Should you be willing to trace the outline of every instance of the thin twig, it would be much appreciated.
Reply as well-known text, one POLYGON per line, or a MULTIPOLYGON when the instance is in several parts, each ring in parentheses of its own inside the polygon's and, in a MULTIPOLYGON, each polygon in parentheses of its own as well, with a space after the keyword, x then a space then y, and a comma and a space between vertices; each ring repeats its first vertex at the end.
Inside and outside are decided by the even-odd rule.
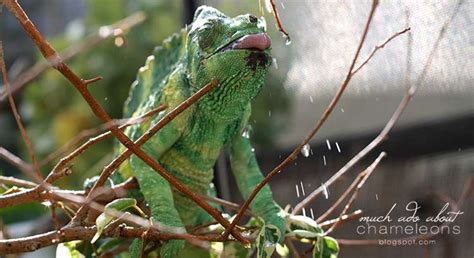
POLYGON ((31 188, 36 186, 38 184, 36 184, 32 182, 20 179, 14 177, 0 176, 0 183, 3 184, 11 185, 21 187, 31 188))
POLYGON ((341 223, 344 222, 355 219, 359 218, 362 214, 362 210, 359 209, 351 213, 344 215, 340 218, 337 218, 329 220, 324 221, 319 224, 321 227, 321 228, 325 229, 330 227, 337 222, 340 221, 341 223))
POLYGON ((272 9, 273 15, 277 24, 277 27, 279 31, 283 34, 286 39, 287 42, 291 42, 291 39, 287 31, 283 28, 281 20, 279 14, 278 10, 275 5, 274 0, 269 0, 272 9))
POLYGON ((408 27, 394 34, 385 40, 382 44, 375 46, 371 53, 369 55, 358 67, 353 70, 352 75, 354 75, 370 61, 377 51, 385 47, 385 45, 395 38, 409 31, 412 28, 408 27))
POLYGON ((17 125, 20 131, 22 138, 24 141, 27 148, 28 153, 32 162, 33 169, 35 174, 31 173, 27 173, 33 180, 38 182, 43 179, 38 166, 36 156, 33 149, 31 142, 27 134, 24 126, 21 120, 19 113, 17 109, 16 104, 11 92, 6 67, 4 60, 4 56, 3 47, 2 41, 0 41, 0 68, 2 73, 4 86, 8 94, 8 99, 17 125))
MULTIPOLYGON (((399 105, 385 126, 376 138, 371 142, 347 163, 328 180, 324 184, 327 188, 331 185, 362 159, 369 153, 378 146, 381 142, 385 140, 388 135, 398 121, 411 100, 418 89, 421 85, 425 78, 427 73, 430 68, 441 39, 443 38, 449 25, 454 18, 463 2, 463 0, 459 0, 455 7, 452 15, 446 20, 441 29, 425 64, 422 71, 416 81, 407 90, 399 105)), ((294 207, 292 214, 296 214, 300 212, 302 208, 306 206, 314 200, 324 189, 323 187, 319 187, 294 207)))
MULTIPOLYGON (((238 223, 246 209, 247 209, 257 194, 276 174, 280 173, 282 169, 296 159, 303 148, 313 137, 319 130, 327 119, 338 102, 349 83, 352 77, 352 71, 358 58, 361 49, 364 43, 373 17, 378 5, 378 0, 373 0, 372 4, 363 33, 355 54, 353 58, 345 79, 336 94, 320 119, 315 126, 301 144, 295 148, 291 154, 268 174, 255 188, 239 211, 231 225, 230 230, 238 223)), ((228 228, 224 234, 226 238, 230 232, 228 228)))
POLYGON ((362 180, 365 175, 364 171, 360 173, 359 173, 357 177, 355 178, 353 182, 344 192, 332 206, 328 209, 319 217, 317 218, 316 222, 319 223, 327 218, 343 201, 357 186, 361 180, 362 180))
POLYGON ((18 169, 22 172, 26 174, 30 174, 34 173, 32 168, 30 164, 27 163, 17 156, 2 147, 0 147, 0 158, 6 161, 18 169))
MULTIPOLYGON (((115 37, 113 32, 117 30, 124 32, 141 23, 146 19, 146 15, 142 12, 137 12, 111 25, 103 26, 97 31, 84 39, 76 45, 70 47, 60 54, 64 61, 67 61, 74 57, 91 49, 108 39, 115 37)), ((26 71, 20 74, 11 84, 11 92, 13 94, 41 75, 50 68, 50 66, 47 61, 42 60, 39 61, 26 71)), ((6 89, 0 92, 0 103, 7 99, 7 94, 6 89)))
POLYGON ((363 177, 357 185, 351 197, 340 214, 337 221, 326 231, 325 232, 326 235, 331 233, 339 224, 341 220, 341 218, 345 215, 352 205, 353 203, 356 199, 360 191, 367 180, 375 170, 375 169, 383 158, 386 156, 386 152, 381 152, 383 153, 380 153, 376 160, 363 172, 363 177))

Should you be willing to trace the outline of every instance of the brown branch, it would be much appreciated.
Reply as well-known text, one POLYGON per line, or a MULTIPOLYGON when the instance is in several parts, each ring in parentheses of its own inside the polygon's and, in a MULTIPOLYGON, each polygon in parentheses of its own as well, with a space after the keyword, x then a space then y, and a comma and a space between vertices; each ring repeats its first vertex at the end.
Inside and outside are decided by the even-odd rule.
POLYGON ((385 47, 385 45, 395 38, 409 31, 412 28, 408 27, 394 34, 385 40, 382 44, 375 46, 371 53, 369 55, 358 67, 353 70, 352 75, 356 74, 361 68, 362 68, 370 61, 377 51, 385 47))
MULTIPOLYGON (((371 142, 347 163, 328 180, 324 184, 327 188, 336 181, 369 153, 378 146, 381 142, 385 140, 388 135, 398 121, 401 116, 416 92, 424 80, 427 73, 431 65, 440 42, 444 35, 449 25, 457 13, 463 1, 464 0, 459 0, 456 5, 452 15, 446 20, 441 29, 421 73, 417 79, 407 90, 399 105, 385 126, 376 138, 371 142)), ((303 207, 307 206, 311 202, 325 189, 323 187, 319 187, 315 190, 298 204, 295 207, 292 213, 293 214, 299 213, 303 207)))
POLYGON ((363 177, 357 185, 351 197, 340 214, 337 221, 326 231, 325 232, 326 235, 331 233, 339 224, 341 222, 341 218, 345 215, 350 208, 357 197, 360 191, 367 180, 375 170, 375 169, 383 158, 386 156, 386 152, 382 152, 377 158, 366 170, 362 172, 363 176, 363 177))
POLYGON ((337 218, 325 221, 320 223, 321 228, 325 229, 330 227, 337 222, 340 221, 341 223, 344 222, 355 219, 359 218, 362 214, 362 210, 359 209, 351 213, 344 215, 340 218, 337 218))
POLYGON ((276 174, 280 173, 282 169, 296 159, 302 149, 313 137, 317 133, 329 116, 341 97, 344 91, 347 87, 352 77, 352 71, 358 58, 361 49, 364 43, 373 17, 378 5, 378 0, 373 0, 372 3, 371 9, 368 16, 367 21, 358 46, 345 79, 329 105, 315 126, 301 144, 295 148, 291 154, 268 174, 255 188, 239 211, 231 225, 230 229, 227 229, 223 236, 227 237, 230 232, 228 231, 231 229, 238 223, 246 209, 247 209, 257 194, 276 174))
POLYGON ((0 176, 0 184, 4 184, 16 186, 21 187, 31 188, 36 186, 36 184, 32 182, 15 178, 15 177, 0 176))
POLYGON ((285 29, 283 28, 281 20, 279 14, 278 10, 275 5, 274 0, 269 0, 273 13, 273 15, 277 24, 277 27, 279 31, 283 34, 286 39, 286 42, 289 44, 291 41, 291 39, 289 35, 285 29))
MULTIPOLYGON (((102 122, 107 123, 112 120, 109 116, 87 89, 87 84, 66 65, 51 45, 45 40, 41 34, 30 20, 22 8, 16 0, 4 0, 5 5, 21 24, 24 29, 37 46, 44 57, 49 61, 52 66, 62 74, 65 78, 69 80, 82 96, 89 105, 93 112, 102 122)), ((116 138, 131 152, 144 161, 144 162, 158 173, 173 186, 188 196, 192 200, 206 211, 226 228, 231 224, 215 209, 182 184, 177 180, 157 162, 141 149, 133 142, 115 125, 111 125, 110 129, 116 138)), ((237 230, 232 230, 232 235, 243 244, 248 245, 249 241, 243 237, 237 230)), ((218 85, 215 80, 211 84, 218 85)), ((85 210, 84 206, 80 209, 85 210)))
POLYGON ((0 158, 6 161, 18 169, 22 172, 26 174, 32 174, 33 170, 30 164, 27 163, 20 158, 10 152, 2 147, 0 147, 0 158))
MULTIPOLYGON (((108 39, 115 37, 113 32, 117 30, 123 31, 127 31, 133 27, 141 23, 146 19, 146 15, 142 12, 137 12, 111 25, 104 26, 100 28, 108 28, 105 30, 101 30, 94 33, 87 37, 81 42, 70 47, 60 54, 64 61, 67 61, 79 54, 94 48, 96 46, 108 39)), ((39 61, 29 69, 18 76, 17 79, 12 82, 11 89, 12 94, 16 93, 19 90, 49 69, 50 65, 44 60, 39 61)), ((0 103, 7 99, 7 91, 5 90, 0 91, 0 103)))
POLYGON ((34 180, 38 182, 43 179, 38 166, 36 156, 33 149, 31 142, 27 134, 24 126, 22 122, 14 99, 11 92, 6 67, 4 60, 4 56, 3 47, 2 41, 0 41, 0 67, 3 78, 3 83, 6 90, 8 94, 8 99, 17 125, 20 131, 22 138, 24 141, 27 148, 28 153, 32 162, 33 172, 34 170, 35 174, 28 171, 27 175, 34 180))
POLYGON ((361 180, 362 180, 365 175, 364 171, 358 174, 358 175, 354 180, 353 182, 338 199, 330 208, 326 210, 326 212, 321 215, 316 221, 318 223, 325 220, 343 201, 357 186, 361 180))
MULTIPOLYGON (((60 243, 67 242, 80 239, 85 240, 91 240, 96 232, 95 227, 85 227, 77 226, 75 227, 64 227, 59 231, 53 231, 33 236, 15 239, 4 240, 0 240, 0 253, 5 254, 27 252, 35 251, 42 248, 60 243)), ((179 234, 163 233, 156 230, 149 230, 145 228, 119 227, 114 230, 103 233, 105 237, 139 238, 143 237, 147 240, 158 241, 162 240, 181 239, 191 241, 195 240, 197 238, 207 240, 219 241, 215 237, 197 236, 186 234, 179 234), (144 233, 148 231, 145 235, 144 233)))

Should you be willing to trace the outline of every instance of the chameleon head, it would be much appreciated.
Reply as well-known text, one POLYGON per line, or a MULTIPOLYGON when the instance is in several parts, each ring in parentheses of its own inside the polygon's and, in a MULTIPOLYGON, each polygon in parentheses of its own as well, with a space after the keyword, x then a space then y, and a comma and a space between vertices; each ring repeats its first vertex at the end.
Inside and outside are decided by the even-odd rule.
POLYGON ((214 8, 206 6, 202 6, 196 11, 193 22, 189 27, 186 41, 187 61, 187 66, 190 81, 196 91, 213 79, 217 79, 220 83, 219 87, 206 97, 207 101, 214 99, 220 103, 215 103, 214 107, 225 113, 227 108, 236 108, 244 105, 257 95, 263 85, 265 76, 271 63, 270 49, 271 40, 265 31, 265 21, 249 14, 230 18, 214 8))

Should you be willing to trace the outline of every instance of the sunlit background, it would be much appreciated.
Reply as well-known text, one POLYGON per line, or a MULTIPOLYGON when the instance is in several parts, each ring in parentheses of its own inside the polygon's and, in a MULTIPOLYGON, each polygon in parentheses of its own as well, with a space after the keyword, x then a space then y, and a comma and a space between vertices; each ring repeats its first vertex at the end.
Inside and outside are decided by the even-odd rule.
MULTIPOLYGON (((401 207, 393 215, 409 215, 401 209, 409 202, 416 200, 423 206, 423 216, 435 215, 445 203, 433 196, 443 195, 457 200, 466 182, 474 175, 474 94, 473 79, 474 41, 474 1, 467 0, 458 5, 456 1, 380 1, 359 60, 364 60, 374 48, 396 32, 410 26, 411 32, 396 38, 379 51, 362 70, 355 75, 342 99, 324 126, 312 142, 309 157, 300 157, 270 183, 276 198, 282 206, 295 205, 338 170, 374 138, 388 121, 408 87, 419 77, 443 24, 455 13, 419 91, 387 140, 368 157, 328 190, 327 194, 305 209, 306 215, 318 217, 335 201, 356 175, 382 151, 386 151, 388 156, 363 188, 353 208, 362 210, 366 216, 384 215, 395 202, 401 207)), ((251 120, 254 130, 251 136, 263 172, 267 173, 290 153, 304 138, 319 118, 345 77, 363 30, 371 6, 371 1, 350 1, 276 0, 283 24, 293 39, 289 45, 277 30, 272 15, 260 8, 257 0, 174 1, 146 0, 25 0, 20 2, 39 29, 59 52, 78 46, 111 24, 140 11, 145 12, 146 20, 121 36, 105 40, 94 47, 83 49, 67 63, 84 79, 100 75, 105 78, 89 87, 93 94, 113 117, 120 118, 124 101, 138 69, 157 44, 190 21, 195 8, 202 4, 213 5, 231 17, 246 12, 265 17, 273 45, 274 60, 265 88, 255 101, 251 120)), ((57 71, 48 71, 15 93, 22 117, 40 161, 82 131, 100 125, 88 106, 66 80, 57 71)), ((341 257, 421 257, 428 252, 433 257, 472 257, 474 250, 473 198, 460 209, 464 212, 456 222, 461 228, 461 235, 446 234, 436 237, 436 244, 428 246, 342 246, 341 257)), ((11 14, 5 8, 0 14, 0 35, 3 42, 10 82, 16 82, 41 58, 37 50, 11 14)), ((39 204, 19 206, 0 210, 1 219, 11 237, 19 237, 51 230, 49 209, 39 204)), ((112 141, 106 141, 85 152, 74 164, 73 174, 58 183, 62 188, 80 189, 84 179, 98 174, 113 156, 112 141)), ((0 94, 0 146, 28 160, 24 146, 5 98, 0 94)), ((241 201, 223 154, 216 165, 216 183, 220 197, 237 202, 241 201)), ((335 238, 352 239, 398 238, 405 235, 361 235, 356 233, 357 221, 342 224, 333 234, 335 238)), ((23 177, 15 168, 0 159, 0 174, 23 177)), ((47 248, 37 252, 33 256, 51 257, 55 249, 47 248)), ((42 174, 47 174, 54 162, 43 167, 42 174)))

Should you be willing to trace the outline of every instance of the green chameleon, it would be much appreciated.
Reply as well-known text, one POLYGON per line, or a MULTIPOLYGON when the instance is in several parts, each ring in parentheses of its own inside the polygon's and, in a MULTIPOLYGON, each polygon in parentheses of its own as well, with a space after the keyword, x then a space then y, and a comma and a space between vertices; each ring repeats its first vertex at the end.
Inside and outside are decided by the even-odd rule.
MULTIPOLYGON (((270 53, 271 40, 265 32, 265 21, 252 15, 241 15, 231 19, 214 8, 203 6, 197 9, 192 24, 167 40, 150 55, 145 64, 139 71, 124 107, 124 116, 129 117, 138 116, 164 103, 171 110, 212 80, 217 80, 220 85, 165 126, 141 147, 182 183, 191 190, 202 195, 212 194, 213 167, 219 154, 224 147, 229 147, 231 167, 240 191, 244 198, 248 197, 256 185, 263 179, 248 137, 248 121, 251 111, 250 101, 259 93, 272 60, 270 53)), ((199 225, 213 220, 210 215, 185 196, 170 187, 169 183, 137 157, 133 156, 118 169, 122 178, 136 177, 155 224, 164 232, 179 233, 186 233, 186 227, 199 225)), ((285 232, 285 218, 288 216, 273 199, 271 189, 266 185, 256 197, 250 207, 253 213, 262 218, 266 225, 271 225, 279 231, 278 236, 285 232)), ((185 245, 185 240, 171 240, 163 243, 160 249, 161 257, 176 257, 185 245)), ((147 123, 130 127, 125 131, 132 140, 138 139, 149 127, 163 117, 165 112, 147 123)), ((275 242, 281 241, 283 237, 276 237, 275 242)))

